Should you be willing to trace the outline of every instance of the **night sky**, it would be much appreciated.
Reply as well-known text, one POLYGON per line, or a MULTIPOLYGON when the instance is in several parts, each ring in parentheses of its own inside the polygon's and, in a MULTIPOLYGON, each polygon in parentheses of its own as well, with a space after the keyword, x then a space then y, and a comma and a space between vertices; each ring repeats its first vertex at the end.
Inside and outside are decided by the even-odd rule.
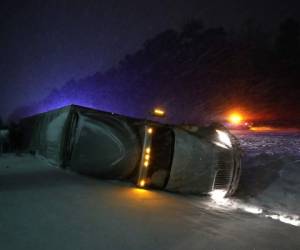
POLYGON ((31 102, 40 100, 49 94, 53 88, 58 88, 72 78, 77 79, 93 74, 97 71, 105 71, 118 62, 122 57, 139 49, 145 40, 169 28, 177 28, 191 18, 201 18, 206 26, 224 26, 229 29, 233 29, 249 18, 254 18, 267 30, 272 30, 284 17, 298 17, 300 8, 298 1, 279 1, 269 0, 265 1, 257 0, 248 1, 232 0, 215 0, 203 1, 199 0, 181 1, 172 0, 164 1, 160 0, 144 1, 139 0, 127 1, 106 1, 94 0, 82 1, 45 0, 41 1, 1 1, 0 6, 0 81, 1 85, 0 98, 0 113, 3 118, 17 107, 31 102))

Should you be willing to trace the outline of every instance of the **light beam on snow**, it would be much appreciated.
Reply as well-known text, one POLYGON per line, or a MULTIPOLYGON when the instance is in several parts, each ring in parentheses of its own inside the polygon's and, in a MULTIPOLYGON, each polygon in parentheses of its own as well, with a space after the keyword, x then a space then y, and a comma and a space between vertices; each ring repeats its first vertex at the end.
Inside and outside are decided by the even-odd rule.
POLYGON ((300 224, 300 217, 296 215, 277 214, 265 214, 266 219, 267 218, 271 218, 275 220, 278 220, 284 223, 291 224, 289 225, 298 226, 299 228, 300 224))
POLYGON ((246 204, 238 200, 231 199, 225 197, 227 191, 223 190, 215 190, 209 193, 211 198, 213 202, 212 205, 210 202, 209 206, 217 209, 220 208, 234 210, 238 209, 248 213, 259 215, 260 215, 266 218, 270 218, 274 220, 277 220, 283 223, 289 224, 295 226, 300 227, 300 216, 297 215, 287 214, 280 212, 272 212, 257 206, 251 205, 246 204))
POLYGON ((245 206, 244 205, 243 210, 249 213, 256 214, 261 214, 263 213, 263 209, 253 206, 245 206))
POLYGON ((217 189, 210 192, 211 199, 212 198, 216 203, 220 203, 224 201, 225 199, 226 191, 224 190, 219 189, 221 190, 219 190, 217 189))

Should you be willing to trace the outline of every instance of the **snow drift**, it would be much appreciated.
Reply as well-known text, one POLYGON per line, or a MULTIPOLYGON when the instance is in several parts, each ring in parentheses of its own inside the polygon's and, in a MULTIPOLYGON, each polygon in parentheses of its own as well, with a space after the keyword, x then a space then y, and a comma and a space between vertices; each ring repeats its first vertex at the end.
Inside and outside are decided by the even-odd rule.
POLYGON ((213 198, 216 204, 222 208, 233 209, 238 209, 245 212, 259 215, 296 226, 300 226, 300 181, 300 135, 296 133, 294 134, 247 134, 238 135, 244 150, 243 165, 243 170, 238 191, 235 199, 224 199, 217 194, 213 194, 213 198))

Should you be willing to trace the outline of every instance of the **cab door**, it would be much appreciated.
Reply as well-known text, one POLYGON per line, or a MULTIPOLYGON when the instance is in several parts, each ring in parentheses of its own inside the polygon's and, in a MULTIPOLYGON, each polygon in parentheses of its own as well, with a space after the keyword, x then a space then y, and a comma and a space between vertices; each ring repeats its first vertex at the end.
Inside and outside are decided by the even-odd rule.
POLYGON ((163 189, 166 185, 170 174, 172 162, 174 146, 174 134, 172 129, 168 127, 164 126, 151 126, 147 125, 144 129, 144 135, 142 155, 139 167, 138 186, 143 187, 149 187, 163 189))

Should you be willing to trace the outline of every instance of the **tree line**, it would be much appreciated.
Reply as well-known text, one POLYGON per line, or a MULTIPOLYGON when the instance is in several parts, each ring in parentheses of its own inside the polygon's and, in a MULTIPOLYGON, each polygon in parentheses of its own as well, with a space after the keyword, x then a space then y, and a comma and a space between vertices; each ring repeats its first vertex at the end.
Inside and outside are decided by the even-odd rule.
POLYGON ((253 20, 249 19, 236 31, 230 31, 220 27, 205 27, 201 21, 193 19, 183 25, 180 30, 170 29, 165 31, 146 41, 141 48, 134 53, 127 55, 115 66, 105 72, 97 72, 93 75, 79 80, 70 80, 60 89, 53 90, 48 97, 40 102, 31 104, 25 107, 20 107, 11 114, 11 119, 15 119, 71 103, 79 104, 136 117, 147 118, 150 110, 155 106, 160 106, 166 109, 168 113, 166 121, 171 122, 197 123, 222 119, 227 110, 238 108, 244 109, 251 114, 252 120, 288 120, 299 123, 300 111, 300 25, 296 20, 289 18, 282 21, 278 29, 272 32, 266 32, 253 20))

